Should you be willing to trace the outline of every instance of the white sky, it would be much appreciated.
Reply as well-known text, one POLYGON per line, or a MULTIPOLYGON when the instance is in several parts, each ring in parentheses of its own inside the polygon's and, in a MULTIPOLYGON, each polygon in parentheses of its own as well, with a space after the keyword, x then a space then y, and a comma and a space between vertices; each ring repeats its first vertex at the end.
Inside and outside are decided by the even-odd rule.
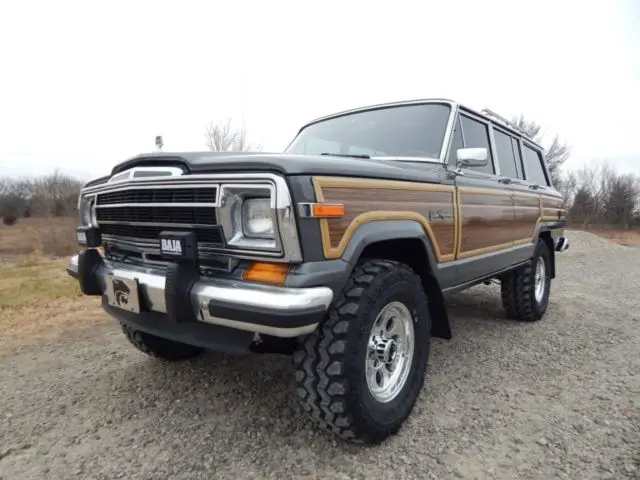
POLYGON ((574 147, 570 168, 592 159, 610 159, 619 169, 640 172, 640 120, 640 0, 560 1, 517 2, 512 0, 417 0, 413 2, 333 1, 133 1, 90 2, 7 0, 0 3, 0 175, 39 174, 58 168, 87 177, 105 174, 120 160, 154 149, 154 135, 163 134, 167 151, 205 150, 203 130, 209 120, 232 116, 239 121, 244 117, 252 141, 261 143, 265 151, 282 151, 305 121, 334 111, 378 102, 430 97, 450 97, 478 108, 488 107, 506 116, 522 113, 543 124, 548 134, 558 133, 574 147))

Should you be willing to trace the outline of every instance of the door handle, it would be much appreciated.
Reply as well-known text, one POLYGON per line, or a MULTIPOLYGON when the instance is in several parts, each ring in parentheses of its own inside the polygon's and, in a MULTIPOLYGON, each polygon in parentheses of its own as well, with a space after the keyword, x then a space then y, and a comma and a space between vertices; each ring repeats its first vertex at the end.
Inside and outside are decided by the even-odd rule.
POLYGON ((504 184, 508 184, 512 183, 510 178, 506 177, 499 178, 499 182, 504 184))
POLYGON ((529 188, 535 190, 536 190, 540 188, 540 186, 536 184, 531 184, 533 185, 529 185, 529 188))

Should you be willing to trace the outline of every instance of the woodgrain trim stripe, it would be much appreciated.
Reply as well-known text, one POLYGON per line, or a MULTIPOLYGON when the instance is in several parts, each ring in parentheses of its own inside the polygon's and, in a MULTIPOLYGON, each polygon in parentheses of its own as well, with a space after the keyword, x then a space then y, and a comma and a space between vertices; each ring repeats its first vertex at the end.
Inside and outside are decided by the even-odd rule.
MULTIPOLYGON (((419 222, 432 243, 437 262, 443 262, 455 260, 455 250, 449 254, 442 254, 440 247, 429 221, 420 213, 413 211, 371 211, 356 216, 351 222, 343 234, 337 246, 333 247, 331 242, 328 219, 319 219, 324 256, 329 259, 341 257, 356 229, 361 225, 372 221, 387 220, 411 220, 419 222)), ((453 210, 453 222, 454 246, 456 245, 458 216, 458 211, 455 200, 456 192, 455 186, 398 181, 333 177, 313 177, 312 180, 317 202, 325 202, 323 188, 375 189, 394 190, 425 192, 438 192, 451 194, 451 198, 453 210)))
POLYGON ((419 212, 399 210, 395 211, 379 210, 363 213, 352 219, 335 248, 332 244, 328 219, 319 219, 324 257, 328 259, 340 258, 343 254, 358 226, 374 221, 389 220, 411 220, 420 223, 433 246, 437 262, 439 263, 476 256, 530 243, 535 243, 540 222, 558 220, 556 216, 543 215, 546 199, 552 202, 563 201, 555 197, 550 197, 534 193, 476 187, 457 187, 446 185, 408 182, 404 181, 319 176, 311 178, 317 202, 325 202, 323 189, 334 188, 399 190, 403 191, 448 193, 452 194, 453 212, 453 253, 443 254, 429 220, 419 212), (462 237, 461 233, 463 221, 461 213, 461 194, 472 194, 505 196, 512 197, 532 197, 538 199, 538 217, 533 225, 530 237, 462 252, 462 237))

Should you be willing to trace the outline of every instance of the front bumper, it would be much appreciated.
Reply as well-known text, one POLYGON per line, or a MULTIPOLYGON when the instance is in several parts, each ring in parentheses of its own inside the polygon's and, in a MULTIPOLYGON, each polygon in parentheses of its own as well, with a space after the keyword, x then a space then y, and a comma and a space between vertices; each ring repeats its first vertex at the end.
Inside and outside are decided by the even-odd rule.
MULTIPOLYGON (((124 321, 151 314, 167 326, 167 331, 176 327, 176 323, 167 319, 177 315, 168 315, 168 306, 173 303, 167 300, 168 295, 187 295, 193 313, 192 320, 179 325, 184 328, 206 324, 285 338, 290 338, 311 333, 323 318, 333 298, 333 291, 327 287, 294 288, 207 277, 201 277, 189 288, 177 282, 166 282, 166 274, 160 270, 113 262, 102 258, 87 272, 81 272, 79 255, 74 255, 69 261, 66 269, 69 275, 77 279, 89 275, 96 286, 96 294, 104 296, 108 275, 138 280, 141 314, 133 314, 107 305, 103 298, 103 305, 108 312, 124 321), (190 291, 167 292, 166 288, 175 289, 186 289, 190 291)), ((156 330, 162 326, 155 324, 156 330)))

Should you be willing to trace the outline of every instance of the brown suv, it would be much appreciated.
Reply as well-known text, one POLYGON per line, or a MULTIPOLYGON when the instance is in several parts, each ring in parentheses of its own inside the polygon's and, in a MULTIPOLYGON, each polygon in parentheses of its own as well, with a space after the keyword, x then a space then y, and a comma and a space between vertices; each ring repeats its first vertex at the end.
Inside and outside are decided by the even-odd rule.
POLYGON ((80 221, 77 240, 87 248, 71 259, 67 268, 87 295, 102 296, 102 307, 121 324, 126 337, 141 351, 168 360, 187 359, 209 349, 241 354, 249 351, 292 354, 298 397, 304 409, 317 424, 351 441, 376 443, 397 432, 412 410, 424 380, 431 337, 452 338, 443 294, 498 278, 507 318, 533 322, 544 316, 555 271, 555 253, 569 248, 563 233, 566 217, 562 196, 553 187, 541 147, 491 111, 477 112, 450 100, 432 99, 370 106, 323 117, 303 126, 283 154, 202 152, 141 154, 116 166, 110 175, 85 184, 79 199, 80 221))

